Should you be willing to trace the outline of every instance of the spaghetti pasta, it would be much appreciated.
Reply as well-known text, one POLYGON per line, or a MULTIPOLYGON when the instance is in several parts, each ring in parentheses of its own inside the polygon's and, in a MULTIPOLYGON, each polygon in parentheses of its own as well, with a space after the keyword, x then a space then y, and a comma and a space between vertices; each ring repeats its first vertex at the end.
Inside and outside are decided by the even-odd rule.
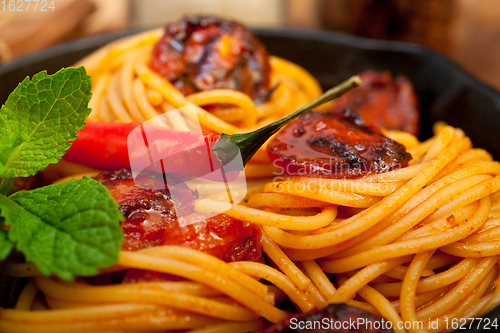
MULTIPOLYGON (((250 131, 276 120, 320 96, 322 91, 318 83, 309 73, 299 66, 288 61, 274 56, 270 56, 270 84, 276 86, 276 90, 267 101, 257 104, 246 94, 228 89, 215 89, 184 96, 171 84, 149 68, 150 54, 153 46, 161 36, 161 31, 153 30, 135 36, 124 38, 101 49, 81 60, 77 65, 83 65, 93 78, 94 86, 94 96, 91 103, 93 111, 89 119, 93 121, 138 122, 153 119, 154 125, 186 130, 183 118, 172 110, 188 105, 195 105, 196 116, 205 130, 229 134, 250 131), (216 109, 210 112, 205 111, 202 106, 221 103, 232 107, 230 108, 216 109), (168 123, 156 117, 165 113, 168 123)), ((258 172, 248 172, 247 178, 260 178, 271 175, 275 168, 269 162, 264 145, 246 169, 262 169, 258 172), (272 172, 265 172, 266 168, 272 172)))
MULTIPOLYGON (((262 225, 265 233, 262 238, 263 250, 270 260, 276 264, 277 270, 262 264, 247 262, 225 263, 207 254, 191 249, 169 246, 146 249, 135 253, 123 252, 119 264, 122 269, 133 267, 160 271, 181 276, 193 282, 149 282, 111 286, 87 286, 38 277, 34 279, 50 307, 68 309, 84 306, 107 318, 119 318, 104 309, 127 305, 137 315, 157 318, 159 311, 169 311, 171 320, 162 327, 171 328, 174 322, 181 327, 185 310, 203 316, 192 322, 193 327, 211 324, 214 331, 235 325, 243 331, 263 324, 255 319, 259 316, 275 322, 288 316, 273 306, 274 298, 268 298, 268 288, 254 279, 265 279, 283 291, 304 312, 322 308, 329 303, 346 303, 383 316, 394 323, 399 320, 421 320, 427 323, 437 317, 440 331, 446 318, 458 318, 466 313, 484 313, 487 305, 499 297, 491 289, 497 277, 500 246, 496 236, 498 221, 490 217, 491 207, 498 204, 496 178, 500 165, 469 145, 468 141, 459 135, 453 135, 456 139, 447 141, 433 140, 435 144, 427 147, 425 154, 431 158, 415 163, 410 167, 421 171, 408 177, 401 177, 403 170, 392 172, 394 179, 368 176, 357 180, 327 180, 325 187, 318 187, 317 191, 331 191, 333 185, 339 191, 352 191, 357 183, 369 189, 388 183, 391 190, 380 193, 382 200, 346 219, 337 217, 337 206, 317 198, 312 199, 287 193, 258 192, 248 198, 249 206, 236 207, 237 218, 262 225), (322 223, 320 216, 297 217, 311 227, 299 232, 284 210, 279 214, 266 211, 267 203, 276 209, 316 207, 333 213, 322 223), (344 249, 335 245, 363 235, 367 234, 357 245, 344 249), (350 273, 354 269, 361 269, 332 281, 324 272, 350 273), (314 251, 313 259, 296 259, 301 251, 314 251), (467 193, 461 201, 448 201, 460 193, 467 193), (442 172, 449 165, 455 165, 454 169, 442 172), (221 319, 236 323, 215 323, 221 319), (454 161, 466 159, 466 165, 454 161), (352 225, 360 223, 360 227, 353 229, 352 225), (375 228, 379 224, 386 226, 382 229, 375 228), (477 189, 469 194, 466 189, 477 189), (360 296, 364 301, 357 300, 356 295, 360 296), (386 275, 392 280, 383 280, 386 275)), ((45 329, 70 327, 66 320, 59 320, 59 327, 48 319, 26 321, 26 299, 33 303, 33 282, 26 287, 17 310, 0 310, 3 314, 0 320, 8 332, 34 324, 45 329)), ((94 323, 89 311, 68 312, 68 318, 89 328, 94 323)), ((314 180, 301 177, 288 177, 287 183, 314 186, 314 180)), ((20 267, 10 270, 12 274, 23 275, 20 267)), ((453 133, 454 129, 446 127, 446 131, 453 133)), ((140 329, 148 329, 148 323, 140 329)))
MULTIPOLYGON (((139 281, 116 284, 92 285, 85 278, 71 283, 43 276, 29 263, 8 263, 10 275, 31 278, 22 292, 15 309, 0 309, 0 332, 83 332, 110 331, 186 330, 193 333, 242 332, 258 331, 268 325, 289 318, 291 314, 274 303, 291 301, 300 313, 320 310, 333 303, 344 303, 383 317, 397 327, 396 332, 444 332, 446 319, 479 316, 500 303, 499 281, 500 235, 500 165, 485 150, 474 148, 462 130, 440 123, 434 127, 434 137, 421 143, 411 134, 389 130, 386 134, 404 144, 413 157, 408 167, 348 180, 282 175, 260 152, 247 167, 249 179, 248 192, 244 202, 234 206, 218 201, 217 185, 200 183, 197 192, 213 194, 210 198, 196 201, 194 207, 198 213, 218 211, 233 218, 258 225, 263 233, 260 242, 268 262, 235 261, 228 263, 201 251, 180 246, 162 245, 133 252, 121 251, 119 260, 114 267, 102 272, 101 277, 130 270, 146 270, 164 274, 163 281, 139 281), (401 321, 422 321, 422 328, 405 330, 396 325, 401 321), (36 312, 37 302, 50 308, 36 312), (438 327, 430 326, 437 319, 438 327)), ((239 133, 258 127, 293 111, 296 107, 317 98, 321 91, 317 81, 302 68, 283 59, 271 56, 271 85, 278 85, 269 100, 257 105, 247 94, 228 89, 220 89, 198 92, 185 96, 172 84, 149 67, 149 52, 160 37, 160 31, 155 30, 120 40, 101 49, 81 61, 94 80, 91 121, 131 122, 148 120, 173 109, 191 104, 204 129, 219 133, 239 133), (214 111, 202 107, 220 103, 232 106, 214 111)), ((168 116, 154 125, 183 130, 191 128, 178 113, 168 112, 168 116)))

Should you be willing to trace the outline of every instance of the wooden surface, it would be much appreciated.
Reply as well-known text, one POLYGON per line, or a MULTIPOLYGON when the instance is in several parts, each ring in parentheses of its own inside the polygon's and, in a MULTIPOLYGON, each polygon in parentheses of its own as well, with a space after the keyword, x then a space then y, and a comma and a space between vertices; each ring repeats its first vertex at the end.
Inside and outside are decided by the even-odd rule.
MULTIPOLYGON (((15 18, 7 13, 0 13, 0 56, 6 54, 12 56, 29 52, 65 39, 129 27, 162 25, 175 20, 186 14, 214 14, 238 20, 250 26, 281 26, 285 25, 317 29, 321 27, 321 14, 325 11, 324 2, 330 3, 331 15, 337 23, 329 27, 338 30, 346 30, 345 26, 352 23, 352 18, 345 12, 347 3, 351 11, 355 3, 372 0, 322 0, 144 0, 58 0, 55 16, 50 18, 45 14, 43 22, 38 22, 35 17, 28 17, 25 13, 15 18), (65 7, 74 6, 71 14, 64 13, 65 7), (16 24, 9 27, 7 23, 16 24)), ((424 20, 415 19, 414 22, 426 28, 428 33, 425 37, 432 41, 440 38, 431 38, 433 34, 441 34, 439 24, 430 30, 425 22, 427 11, 430 19, 445 15, 454 15, 452 21, 457 23, 453 29, 454 35, 451 40, 456 44, 452 52, 442 50, 449 57, 479 79, 500 90, 500 0, 445 0, 461 4, 461 10, 431 10, 442 7, 442 0, 386 0, 419 5, 414 11, 424 20), (419 4, 435 1, 441 5, 428 10, 419 4)))
POLYGON ((468 71, 484 82, 500 90, 500 0, 477 0, 474 7, 471 12, 470 20, 466 29, 466 37, 461 51, 453 58, 468 71))
POLYGON ((127 28, 128 17, 128 0, 56 0, 54 4, 54 10, 46 8, 46 11, 37 10, 34 3, 29 10, 28 3, 20 1, 22 11, 9 11, 8 4, 5 10, 0 10, 0 62, 10 61, 15 58, 70 39, 127 28))

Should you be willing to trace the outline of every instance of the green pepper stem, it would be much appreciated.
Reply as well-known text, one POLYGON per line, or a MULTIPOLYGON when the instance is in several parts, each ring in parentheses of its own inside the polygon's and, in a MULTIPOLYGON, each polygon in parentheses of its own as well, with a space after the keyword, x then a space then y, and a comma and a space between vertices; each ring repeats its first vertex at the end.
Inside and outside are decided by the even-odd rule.
POLYGON ((275 122, 252 132, 246 133, 229 135, 222 133, 220 137, 211 149, 223 165, 227 165, 230 162, 240 153, 244 164, 248 162, 262 145, 275 133, 287 124, 293 120, 321 105, 343 95, 344 93, 361 84, 361 80, 359 76, 353 76, 335 87, 330 89, 315 100, 299 109, 275 122))

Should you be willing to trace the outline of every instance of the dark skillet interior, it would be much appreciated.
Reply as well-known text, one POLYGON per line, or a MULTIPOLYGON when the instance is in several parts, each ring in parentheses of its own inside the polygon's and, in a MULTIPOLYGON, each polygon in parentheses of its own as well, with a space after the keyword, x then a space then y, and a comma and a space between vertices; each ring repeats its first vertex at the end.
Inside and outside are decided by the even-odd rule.
MULTIPOLYGON (((270 53, 287 59, 303 66, 317 78, 325 89, 331 87, 352 75, 365 69, 386 70, 407 75, 415 86, 419 97, 422 116, 421 140, 430 137, 432 124, 440 120, 462 128, 472 140, 475 146, 487 149, 496 160, 500 160, 500 93, 481 83, 464 72, 445 58, 425 48, 412 44, 371 40, 353 37, 337 33, 286 29, 256 29, 254 31, 266 45, 270 53)), ((21 80, 42 70, 52 73, 63 67, 69 66, 105 43, 140 30, 134 30, 84 39, 60 45, 26 57, 0 67, 0 102, 3 104, 9 94, 21 80)), ((493 318, 500 318, 500 308, 490 312, 486 317, 493 318)))

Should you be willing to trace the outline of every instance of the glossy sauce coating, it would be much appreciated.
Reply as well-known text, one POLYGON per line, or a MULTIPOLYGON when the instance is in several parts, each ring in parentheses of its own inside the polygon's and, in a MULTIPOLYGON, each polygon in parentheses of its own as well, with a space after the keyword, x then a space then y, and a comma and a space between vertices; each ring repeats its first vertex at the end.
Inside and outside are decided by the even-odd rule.
POLYGON ((256 225, 244 222, 233 218, 223 214, 206 219, 194 213, 189 218, 195 219, 199 218, 205 221, 189 224, 181 228, 175 228, 164 233, 162 240, 162 244, 167 245, 176 245, 194 248, 217 257, 227 262, 240 261, 259 261, 261 257, 261 247, 260 243, 261 231, 256 225))
POLYGON ((180 245, 203 251, 226 261, 246 260, 257 261, 261 259, 260 229, 252 224, 241 221, 222 214, 206 219, 193 211, 194 193, 186 187, 185 191, 181 191, 183 205, 181 209, 194 223, 183 226, 180 226, 169 191, 152 178, 140 181, 141 186, 137 186, 131 174, 127 169, 114 172, 103 172, 95 178, 110 190, 110 193, 120 206, 120 212, 127 218, 121 224, 125 237, 122 246, 123 250, 133 251, 154 246, 165 245, 180 245))
POLYGON ((419 122, 418 99, 412 83, 403 75, 398 75, 394 76, 389 72, 365 71, 359 74, 362 80, 362 84, 348 92, 336 100, 332 110, 335 111, 342 111, 348 109, 357 113, 365 120, 366 124, 380 128, 392 130, 399 130, 411 133, 417 135, 419 131, 419 122))
POLYGON ((241 24, 211 16, 187 16, 179 21, 166 25, 165 34, 154 47, 151 58, 151 67, 171 82, 182 92, 186 95, 194 92, 219 88, 225 88, 241 91, 249 95, 253 99, 261 98, 268 92, 270 67, 267 52, 263 44, 241 24))
POLYGON ((365 125, 361 117, 350 111, 340 113, 332 112, 310 112, 289 124, 281 130, 268 146, 268 154, 275 165, 281 168, 287 175, 323 176, 331 178, 356 178, 367 174, 384 172, 407 166, 411 157, 402 145, 384 136, 375 129, 365 125))

